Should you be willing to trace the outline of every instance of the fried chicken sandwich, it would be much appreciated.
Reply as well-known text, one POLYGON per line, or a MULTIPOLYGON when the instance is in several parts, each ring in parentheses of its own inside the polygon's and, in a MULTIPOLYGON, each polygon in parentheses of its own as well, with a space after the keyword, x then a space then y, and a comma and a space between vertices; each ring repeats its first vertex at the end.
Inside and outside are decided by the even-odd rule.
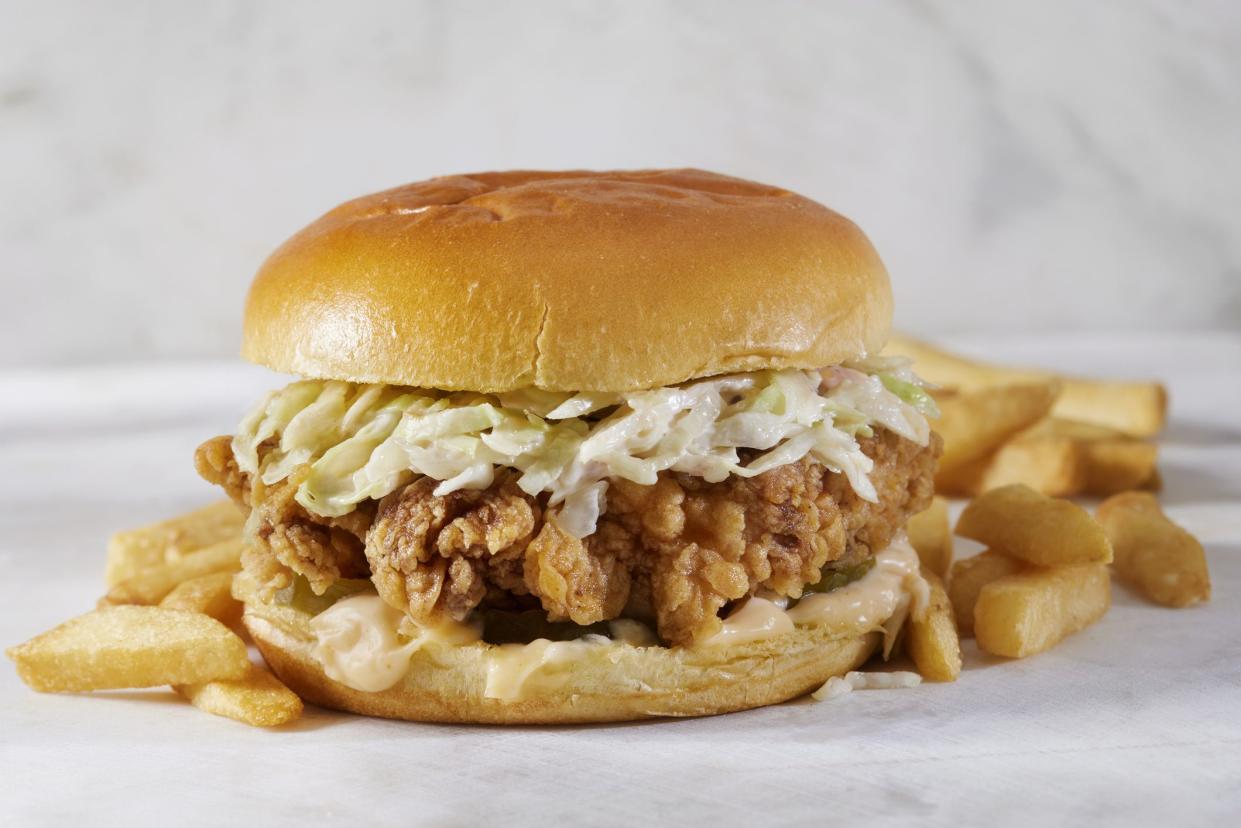
POLYGON ((256 275, 245 310, 243 356, 299 379, 261 400, 230 435, 209 440, 196 450, 196 468, 249 512, 244 570, 234 584, 252 637, 278 677, 310 702, 375 716, 448 722, 551 723, 712 714, 772 704, 803 694, 889 646, 906 615, 919 612, 927 590, 902 527, 929 504, 939 441, 925 418, 934 406, 905 362, 878 356, 888 334, 892 304, 887 272, 857 226, 819 204, 783 189, 695 170, 631 172, 507 172, 438 178, 359 198, 329 212, 277 249, 256 275))

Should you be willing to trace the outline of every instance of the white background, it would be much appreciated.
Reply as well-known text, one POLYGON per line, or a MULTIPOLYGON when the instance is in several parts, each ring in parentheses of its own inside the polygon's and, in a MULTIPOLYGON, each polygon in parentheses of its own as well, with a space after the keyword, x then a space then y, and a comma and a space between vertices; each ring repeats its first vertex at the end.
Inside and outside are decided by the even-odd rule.
POLYGON ((289 234, 346 197, 437 174, 481 169, 695 165, 789 186, 850 215, 868 231, 893 273, 900 325, 918 332, 1241 329, 1241 3, 1217 2, 644 2, 161 3, 0 0, 0 367, 235 355, 244 290, 262 258, 289 234))

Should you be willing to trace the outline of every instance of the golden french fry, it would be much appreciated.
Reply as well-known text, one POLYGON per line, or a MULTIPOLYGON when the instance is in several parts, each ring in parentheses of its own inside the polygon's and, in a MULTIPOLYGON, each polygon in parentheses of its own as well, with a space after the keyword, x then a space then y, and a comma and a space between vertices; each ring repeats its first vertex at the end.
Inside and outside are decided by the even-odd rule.
POLYGON ((1152 601, 1169 607, 1186 607, 1209 600, 1211 588, 1205 553, 1197 539, 1165 516, 1154 496, 1143 492, 1130 492, 1109 498, 1098 507, 1096 514, 1114 548, 1114 569, 1122 580, 1134 586, 1152 601))
POLYGON ((923 573, 930 587, 930 599, 925 612, 921 618, 911 617, 906 629, 905 647, 922 677, 928 681, 945 682, 955 681, 959 675, 962 664, 960 642, 954 619, 952 607, 942 581, 934 572, 925 569, 923 573))
POLYGON ((1104 495, 1141 488, 1149 483, 1154 475, 1158 449, 1155 444, 1131 436, 1113 428, 1053 416, 1020 436, 1019 440, 1040 438, 1070 442, 1077 453, 1083 476, 1080 491, 1092 494, 1104 495))
POLYGON ((939 461, 938 483, 940 474, 949 478, 957 469, 994 451, 1018 433, 1044 417, 1050 410, 1059 391, 1058 383, 1051 381, 1022 385, 999 386, 958 393, 935 392, 941 416, 934 426, 944 440, 944 449, 939 461))
POLYGON ((1110 605, 1110 583, 1108 567, 1100 562, 1048 568, 1033 568, 992 581, 982 588, 974 608, 974 633, 980 649, 993 654, 1020 659, 1047 650, 1069 635, 1082 629, 1100 619, 1110 605))
POLYGON ((244 545, 239 537, 197 550, 178 560, 149 569, 116 585, 109 590, 102 603, 110 605, 129 604, 156 605, 179 584, 188 580, 219 572, 236 572, 240 567, 240 560, 244 545))
POLYGON ((1040 437, 1044 438, 1053 437, 1073 441, 1079 443, 1091 443, 1127 440, 1136 443, 1139 439, 1113 428, 1093 423, 1067 419, 1057 416, 1052 416, 1041 421, 1021 436, 1040 437))
POLYGON ((231 589, 234 573, 229 571, 205 575, 182 582, 172 589, 159 603, 161 607, 202 613, 218 620, 231 628, 237 629, 240 623, 243 608, 243 604, 232 596, 231 589))
POLYGON ((1096 495, 1107 495, 1144 488, 1151 485, 1156 479, 1157 446, 1153 443, 1132 440, 1086 443, 1082 447, 1086 476, 1085 492, 1096 495))
POLYGON ((1160 433, 1166 423, 1167 391, 1161 384, 1152 382, 1130 382, 1098 381, 1067 379, 1063 392, 1052 412, 1059 417, 1105 425, 1135 437, 1151 437, 1160 433))
POLYGON ((1080 493, 1086 486, 1086 471, 1081 452, 1072 441, 1060 438, 1036 436, 1027 437, 1024 433, 991 454, 968 463, 948 472, 942 472, 935 477, 937 490, 961 496, 975 496, 989 490, 1017 483, 1022 483, 1041 493, 1052 496, 1066 496, 1080 493))
POLYGON ((198 684, 177 685, 172 688, 198 708, 206 712, 236 720, 253 726, 268 727, 282 725, 299 718, 304 708, 301 699, 264 668, 251 664, 248 674, 242 679, 220 679, 198 684))
POLYGON ((249 663, 244 643, 221 623, 205 615, 156 607, 122 606, 96 610, 69 621, 5 652, 16 664, 19 675, 27 685, 41 692, 74 692, 203 682, 223 678, 242 678, 247 672, 249 663))
MULTIPOLYGON (((1133 436, 1152 436, 1161 432, 1166 420, 1167 394, 1162 384, 1151 382, 1122 382, 1060 377, 1064 386, 1052 412, 1057 416, 1110 426, 1133 436)), ((967 359, 911 338, 894 334, 889 341, 884 353, 912 357, 917 372, 930 382, 967 391, 993 386, 1026 383, 1057 377, 1053 372, 1000 366, 967 359)))
POLYGON ((1136 491, 1117 494, 1103 501, 1096 509, 1096 516, 1102 525, 1105 518, 1109 518, 1122 511, 1135 512, 1149 516, 1160 517, 1164 516, 1163 508, 1155 496, 1147 492, 1136 491))
POLYGON ((937 474, 937 487, 940 491, 965 496, 973 496, 994 488, 1015 483, 1023 483, 1043 494, 1060 497, 1084 493, 1105 495, 1138 488, 1149 484, 1154 476, 1157 446, 1104 426, 1050 417, 1023 431, 993 453, 948 472, 937 474))
POLYGON ((978 555, 956 561, 952 567, 948 587, 948 591, 959 634, 967 637, 973 634, 974 622, 974 608, 979 594, 985 585, 1000 578, 1023 571, 1025 567, 1021 562, 987 549, 978 555))
POLYGON ((1102 527, 1081 507, 1069 501, 1047 497, 1020 483, 988 491, 970 502, 960 516, 956 528, 956 534, 979 541, 995 551, 1036 565, 1051 566, 1091 562, 1108 563, 1112 560, 1112 548, 1102 527))
POLYGON ((129 578, 149 568, 174 561, 194 551, 241 535, 244 517, 239 508, 229 500, 223 500, 182 515, 144 527, 119 532, 112 536, 108 544, 105 580, 109 587, 129 578))
POLYGON ((917 552, 923 566, 942 578, 946 577, 952 562, 953 547, 947 500, 937 495, 926 510, 911 517, 907 524, 906 530, 911 544, 917 552))

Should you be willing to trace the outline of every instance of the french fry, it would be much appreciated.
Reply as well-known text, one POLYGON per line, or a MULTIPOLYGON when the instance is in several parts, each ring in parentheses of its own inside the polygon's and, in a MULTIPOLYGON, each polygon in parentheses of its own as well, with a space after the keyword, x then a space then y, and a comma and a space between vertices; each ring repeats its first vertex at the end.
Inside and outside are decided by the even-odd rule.
POLYGON ((959 634, 964 637, 972 636, 974 629, 974 608, 979 594, 985 585, 1006 576, 1021 572, 1025 567, 1021 562, 990 550, 986 550, 972 557, 958 560, 952 566, 948 587, 948 591, 959 634))
POLYGON ((1091 562, 1108 563, 1112 561, 1112 548, 1102 527, 1083 509, 1070 501, 1045 497, 1021 483, 987 491, 969 503, 958 520, 956 534, 979 541, 995 551, 1039 566, 1052 566, 1091 562))
POLYGON ((1022 483, 1043 494, 1054 496, 1066 496, 1080 493, 1086 485, 1087 471, 1078 446, 1067 439, 1037 436, 1027 437, 1024 433, 989 455, 970 462, 948 472, 942 472, 936 476, 936 489, 949 494, 972 497, 989 490, 1017 483, 1022 483))
POLYGON ((1060 387, 1054 380, 1032 384, 989 387, 973 391, 954 393, 935 392, 941 416, 934 426, 944 440, 944 449, 939 461, 938 483, 940 475, 949 478, 961 467, 994 451, 1018 433, 1044 417, 1050 411, 1060 387))
POLYGON ((232 596, 231 589, 234 573, 229 570, 210 574, 184 581, 172 589, 159 603, 161 607, 201 613, 214 618, 234 629, 239 628, 243 607, 242 603, 232 596))
POLYGON ((993 386, 1032 382, 1056 377, 1062 380, 1063 388, 1053 410, 1055 416, 1109 426, 1131 435, 1142 437, 1154 436, 1161 431, 1166 421, 1167 395, 1163 385, 1153 382, 1121 382, 1062 377, 1046 371, 1006 367, 970 360, 907 337, 893 335, 889 341, 884 353, 912 357, 917 372, 930 382, 969 391, 993 386))
POLYGON ((238 507, 230 501, 223 500, 171 519, 136 529, 119 532, 112 536, 108 544, 105 577, 106 584, 111 587, 152 567, 172 562, 198 549, 240 536, 245 519, 238 507))
POLYGON ((1140 439, 1113 428, 1093 423, 1068 419, 1056 415, 1039 422, 1025 434, 1034 437, 1052 437, 1069 440, 1079 443, 1093 443, 1119 441, 1140 442, 1140 439))
POLYGON ((1049 417, 1019 434, 992 454, 966 464, 949 473, 941 472, 937 477, 937 489, 948 494, 974 496, 990 489, 1014 483, 1023 483, 1043 494, 1060 497, 1084 493, 1103 495, 1140 488, 1149 484, 1155 475, 1156 445, 1104 426, 1049 417))
POLYGON ((1157 475, 1156 466, 1158 450, 1156 444, 1132 440, 1087 443, 1082 445, 1083 460, 1086 471, 1085 493, 1103 496, 1157 485, 1157 475))
POLYGON ((992 581, 982 588, 974 608, 974 634, 980 648, 992 654, 1014 658, 1022 658, 1047 650, 1069 635, 1082 629, 1100 619, 1110 606, 1110 581, 1108 567, 1100 562, 1048 568, 1033 568, 992 581))
POLYGON ((1114 428, 1126 434, 1138 437, 1152 437, 1158 435, 1166 425, 1167 391, 1161 384, 1152 382, 1093 381, 1069 379, 1065 381, 1064 390, 1053 411, 1057 417, 1094 423, 1114 428))
POLYGON ((123 606, 97 610, 71 620, 20 645, 7 649, 6 654, 16 663, 18 674, 27 685, 40 692, 75 692, 204 682, 224 678, 240 679, 247 674, 249 663, 244 642, 219 622, 205 615, 155 607, 123 606))
POLYGON ((922 677, 928 681, 945 682, 955 681, 959 675, 962 664, 959 638, 954 619, 952 607, 942 581, 934 572, 925 569, 923 574, 930 588, 930 599, 922 618, 911 617, 906 629, 905 647, 922 677))
POLYGON ((923 566, 940 577, 946 577, 952 563, 953 547, 947 500, 936 495, 929 508, 909 518, 906 529, 911 544, 917 552, 923 566))
POLYGON ((134 576, 112 587, 101 603, 108 605, 132 604, 155 605, 165 598, 177 585, 185 581, 219 572, 236 572, 240 567, 240 559, 245 544, 239 537, 200 549, 178 560, 155 567, 134 576))
POLYGON ((1186 607, 1209 600, 1211 588, 1205 553, 1197 539, 1165 516, 1154 496, 1143 492, 1130 492, 1111 497, 1098 507, 1096 514, 1114 547, 1114 570, 1122 580, 1132 585, 1154 602, 1168 607, 1186 607))
POLYGON ((304 709, 301 699, 264 668, 251 664, 247 675, 240 679, 220 679, 198 684, 177 685, 172 688, 198 708, 206 712, 236 720, 253 726, 268 727, 283 725, 298 718, 304 709))
POLYGON ((1022 435, 1017 439, 1038 438, 1070 442, 1078 454, 1084 477, 1080 491, 1092 494, 1104 495, 1137 489, 1149 484, 1154 476, 1158 449, 1155 444, 1131 436, 1113 428, 1052 416, 1022 435))

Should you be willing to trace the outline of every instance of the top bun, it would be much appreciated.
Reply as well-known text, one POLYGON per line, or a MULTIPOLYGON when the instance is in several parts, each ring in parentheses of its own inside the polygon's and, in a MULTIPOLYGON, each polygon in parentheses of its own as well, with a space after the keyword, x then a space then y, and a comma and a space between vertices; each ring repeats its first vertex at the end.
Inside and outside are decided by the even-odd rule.
POLYGON ((247 297, 242 353, 246 358, 272 369, 314 378, 487 392, 533 387, 557 391, 625 391, 656 387, 721 373, 776 368, 816 368, 880 351, 889 332, 893 301, 886 271, 866 237, 852 222, 815 202, 782 189, 694 169, 621 172, 502 172, 438 178, 355 199, 334 209, 287 241, 262 266, 247 297))

